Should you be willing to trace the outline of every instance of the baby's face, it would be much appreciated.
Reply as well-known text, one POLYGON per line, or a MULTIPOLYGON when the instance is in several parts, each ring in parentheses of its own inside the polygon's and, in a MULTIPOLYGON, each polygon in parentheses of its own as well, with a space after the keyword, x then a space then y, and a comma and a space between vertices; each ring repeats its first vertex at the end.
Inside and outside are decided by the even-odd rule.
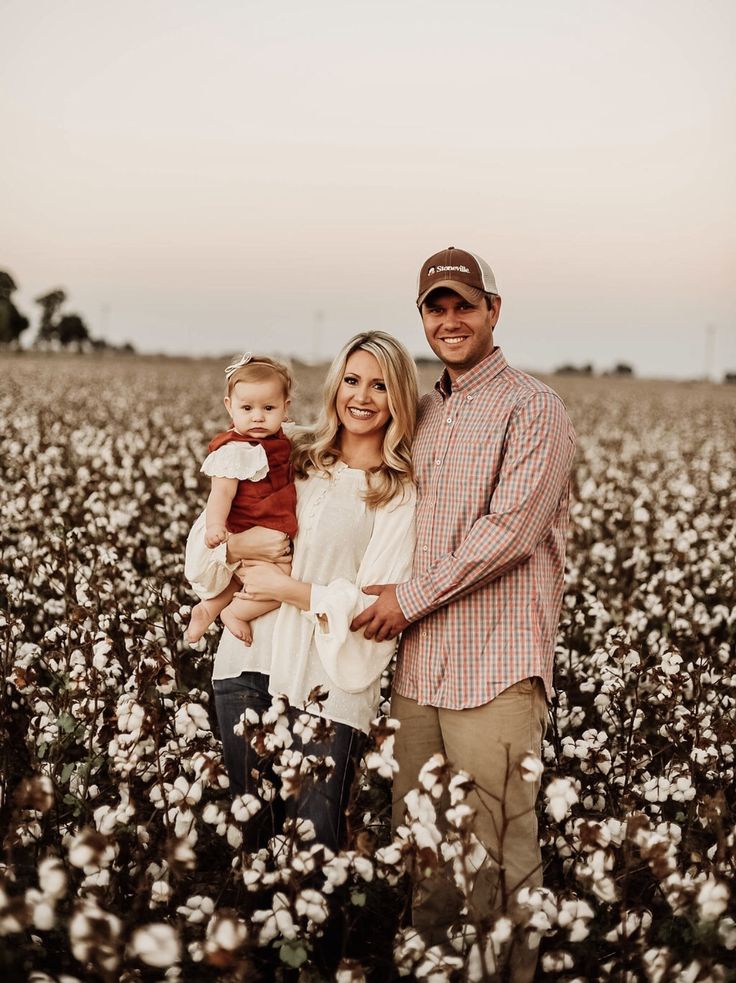
POLYGON ((275 379, 254 383, 240 381, 236 383, 230 396, 225 398, 225 405, 237 432, 244 436, 261 439, 277 432, 286 418, 289 401, 285 396, 283 387, 279 380, 275 379))

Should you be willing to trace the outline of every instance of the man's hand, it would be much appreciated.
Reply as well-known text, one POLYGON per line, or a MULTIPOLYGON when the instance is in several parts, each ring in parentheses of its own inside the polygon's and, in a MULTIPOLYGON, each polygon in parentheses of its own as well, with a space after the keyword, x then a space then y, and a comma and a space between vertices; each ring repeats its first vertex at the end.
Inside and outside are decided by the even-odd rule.
POLYGON ((230 536, 227 548, 227 558, 229 562, 246 559, 255 561, 276 563, 282 561, 291 554, 291 546, 289 538, 285 533, 264 527, 257 526, 240 533, 230 536))
POLYGON ((351 622, 351 630, 356 631, 363 629, 365 638, 371 640, 382 641, 393 638, 408 627, 409 623, 405 618, 396 596, 396 584, 383 584, 366 586, 362 588, 363 593, 370 595, 377 595, 378 599, 351 622))

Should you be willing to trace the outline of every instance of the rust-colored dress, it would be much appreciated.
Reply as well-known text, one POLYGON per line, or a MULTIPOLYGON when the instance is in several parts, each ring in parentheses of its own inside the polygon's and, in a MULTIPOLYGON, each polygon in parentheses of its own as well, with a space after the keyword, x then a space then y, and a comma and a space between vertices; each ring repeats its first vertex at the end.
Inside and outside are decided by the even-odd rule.
POLYGON ((214 476, 239 478, 236 493, 233 499, 227 521, 227 530, 232 533, 238 533, 256 526, 262 526, 284 532, 293 539, 297 531, 296 510, 296 492, 290 463, 291 443, 281 429, 275 434, 262 439, 246 437, 233 430, 226 431, 215 436, 208 446, 208 455, 230 444, 243 442, 255 450, 259 444, 265 453, 267 464, 267 474, 264 467, 257 469, 253 477, 242 480, 237 468, 231 473, 219 474, 216 465, 216 456, 211 463, 209 456, 202 469, 205 473, 214 476))

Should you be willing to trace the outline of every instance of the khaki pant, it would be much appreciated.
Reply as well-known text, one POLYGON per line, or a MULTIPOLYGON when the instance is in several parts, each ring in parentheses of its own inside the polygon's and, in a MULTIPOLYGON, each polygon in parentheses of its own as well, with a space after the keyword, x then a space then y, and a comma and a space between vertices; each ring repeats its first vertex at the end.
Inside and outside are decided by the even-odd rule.
MULTIPOLYGON (((479 787, 466 800, 476 811, 474 831, 490 856, 476 879, 471 901, 473 918, 482 918, 495 911, 514 909, 514 896, 521 887, 541 886, 542 872, 535 804, 541 783, 522 781, 517 762, 529 750, 541 758, 541 747, 548 720, 546 697, 541 679, 522 679, 482 706, 460 710, 424 706, 394 693, 391 714, 401 722, 394 749, 400 771, 394 780, 393 825, 398 827, 404 820, 404 795, 416 785, 420 768, 435 753, 442 752, 454 767, 470 772, 479 787)), ((413 900, 413 923, 430 945, 446 941, 446 928, 458 918, 460 896, 445 870, 417 884, 413 900)), ((534 979, 538 951, 517 947, 512 955, 510 978, 516 983, 534 979)), ((448 806, 442 801, 437 815, 448 806)))

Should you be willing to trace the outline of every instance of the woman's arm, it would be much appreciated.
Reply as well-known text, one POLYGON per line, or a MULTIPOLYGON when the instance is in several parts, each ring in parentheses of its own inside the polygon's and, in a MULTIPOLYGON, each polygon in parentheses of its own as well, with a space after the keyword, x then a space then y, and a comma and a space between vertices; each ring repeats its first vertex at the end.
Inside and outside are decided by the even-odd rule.
POLYGON ((211 488, 206 507, 206 517, 205 542, 208 548, 213 548, 226 541, 228 535, 226 525, 232 502, 237 490, 238 478, 212 477, 211 482, 211 488))

